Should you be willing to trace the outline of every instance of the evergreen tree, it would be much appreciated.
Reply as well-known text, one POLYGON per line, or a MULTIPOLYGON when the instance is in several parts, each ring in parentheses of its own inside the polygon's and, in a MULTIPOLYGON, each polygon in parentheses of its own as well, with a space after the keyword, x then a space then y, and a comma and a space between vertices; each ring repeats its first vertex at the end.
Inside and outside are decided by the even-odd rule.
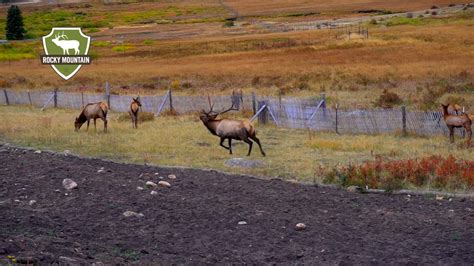
POLYGON ((7 20, 6 27, 6 38, 9 40, 22 40, 24 37, 25 30, 24 29, 23 18, 20 10, 17 5, 12 5, 8 10, 7 20))

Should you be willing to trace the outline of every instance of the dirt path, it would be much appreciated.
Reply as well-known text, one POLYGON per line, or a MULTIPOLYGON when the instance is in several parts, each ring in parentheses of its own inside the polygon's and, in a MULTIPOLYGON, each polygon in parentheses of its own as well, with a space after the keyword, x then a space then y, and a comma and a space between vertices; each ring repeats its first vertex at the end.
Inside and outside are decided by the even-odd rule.
POLYGON ((201 262, 290 263, 415 263, 458 264, 474 262, 474 200, 468 199, 436 200, 432 197, 393 195, 371 195, 355 194, 339 190, 289 183, 278 180, 263 180, 247 177, 227 175, 211 171, 173 169, 112 163, 94 159, 85 159, 44 152, 40 154, 0 145, 0 264, 7 262, 6 255, 12 255, 21 261, 31 260, 44 263, 61 262, 160 262, 165 263, 201 262), (137 190, 137 186, 145 187, 146 180, 158 182, 160 176, 171 183, 171 188, 157 187, 157 195, 150 195, 150 189, 137 190), (62 185, 63 178, 70 178, 78 183, 78 188, 69 192, 65 191, 62 185), (121 214, 127 210, 143 213, 144 217, 125 217, 121 214), (296 231, 293 226, 301 221, 308 226, 305 231, 296 231), (177 180, 169 179, 167 174, 176 174, 177 180), (246 221, 247 225, 238 225, 239 221, 246 221), (29 206, 30 200, 37 202, 29 206))

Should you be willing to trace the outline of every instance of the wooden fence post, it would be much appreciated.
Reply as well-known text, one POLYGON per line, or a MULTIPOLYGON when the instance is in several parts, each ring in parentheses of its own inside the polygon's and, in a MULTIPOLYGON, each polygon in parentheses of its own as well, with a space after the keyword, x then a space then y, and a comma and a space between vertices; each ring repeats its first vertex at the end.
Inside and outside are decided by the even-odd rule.
POLYGON ((107 103, 109 107, 110 108, 111 108, 110 103, 110 85, 108 81, 106 81, 105 88, 106 97, 107 103))
POLYGON ((172 98, 172 92, 173 91, 169 90, 169 100, 170 108, 170 112, 173 112, 174 110, 172 98))
POLYGON ((9 102, 8 93, 7 95, 7 90, 5 89, 3 89, 5 97, 5 98, 7 105, 11 104, 9 102))
POLYGON ((54 102, 54 108, 57 108, 58 104, 57 97, 57 93, 58 89, 56 88, 55 88, 53 93, 54 95, 54 100, 53 98, 54 102))
MULTIPOLYGON (((268 111, 266 107, 265 109, 263 109, 261 113, 260 113, 258 117, 259 121, 259 123, 264 124, 266 124, 268 120, 268 111)), ((264 101, 259 101, 258 104, 258 108, 259 110, 267 103, 264 101)))
POLYGON ((84 94, 82 91, 81 93, 82 106, 82 110, 84 107, 84 94))
POLYGON ((338 127, 338 105, 336 102, 335 109, 335 128, 336 134, 339 134, 338 127))
POLYGON ((30 90, 27 91, 30 107, 32 104, 31 95, 30 94, 30 90))
POLYGON ((402 106, 402 119, 403 131, 403 135, 406 136, 407 134, 406 119, 406 107, 404 106, 402 106))
POLYGON ((252 101, 253 115, 255 115, 257 111, 256 101, 256 97, 255 92, 252 92, 252 101))

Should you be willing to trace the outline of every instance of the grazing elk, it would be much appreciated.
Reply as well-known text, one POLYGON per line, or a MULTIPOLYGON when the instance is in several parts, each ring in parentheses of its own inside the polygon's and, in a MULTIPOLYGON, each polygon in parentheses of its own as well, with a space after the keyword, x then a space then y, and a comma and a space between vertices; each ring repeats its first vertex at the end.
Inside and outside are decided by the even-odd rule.
POLYGON ((231 143, 232 139, 245 141, 249 146, 249 148, 247 156, 250 156, 253 144, 252 140, 257 143, 263 156, 266 155, 262 148, 259 140, 256 136, 256 130, 254 126, 251 122, 247 120, 221 119, 217 119, 217 116, 232 110, 238 110, 234 107, 234 103, 230 108, 224 111, 218 112, 214 112, 212 106, 209 112, 202 110, 200 118, 203 123, 212 134, 220 137, 220 146, 224 147, 224 148, 229 150, 230 154, 232 154, 232 148, 231 143), (228 138, 228 148, 222 143, 228 138))
POLYGON ((442 103, 443 114, 443 118, 449 130, 450 138, 450 140, 453 144, 454 140, 454 128, 459 128, 464 127, 464 128, 467 133, 467 137, 468 137, 466 142, 468 147, 470 146, 472 134, 472 130, 471 128, 472 122, 468 114, 465 113, 461 115, 453 115, 449 114, 448 109, 448 105, 443 105, 442 103))
POLYGON ((74 125, 75 125, 75 131, 78 131, 82 125, 86 122, 87 122, 87 129, 88 131, 90 120, 91 119, 95 120, 94 121, 94 126, 96 130, 96 120, 97 118, 101 118, 104 122, 104 132, 107 132, 107 113, 109 108, 107 104, 104 102, 99 102, 97 103, 90 103, 86 105, 79 116, 80 117, 76 117, 74 125))
POLYGON ((134 98, 132 98, 132 103, 131 101, 129 113, 131 117, 132 121, 132 126, 133 128, 137 128, 138 126, 138 113, 141 106, 141 103, 138 97, 134 98))

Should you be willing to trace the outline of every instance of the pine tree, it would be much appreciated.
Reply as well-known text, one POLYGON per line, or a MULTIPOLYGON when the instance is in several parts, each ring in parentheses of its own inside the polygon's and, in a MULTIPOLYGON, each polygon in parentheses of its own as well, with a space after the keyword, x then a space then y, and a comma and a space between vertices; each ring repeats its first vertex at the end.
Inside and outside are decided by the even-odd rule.
POLYGON ((24 37, 25 30, 24 29, 23 18, 21 12, 21 10, 16 5, 12 5, 8 10, 6 29, 6 38, 9 40, 22 40, 24 37))

